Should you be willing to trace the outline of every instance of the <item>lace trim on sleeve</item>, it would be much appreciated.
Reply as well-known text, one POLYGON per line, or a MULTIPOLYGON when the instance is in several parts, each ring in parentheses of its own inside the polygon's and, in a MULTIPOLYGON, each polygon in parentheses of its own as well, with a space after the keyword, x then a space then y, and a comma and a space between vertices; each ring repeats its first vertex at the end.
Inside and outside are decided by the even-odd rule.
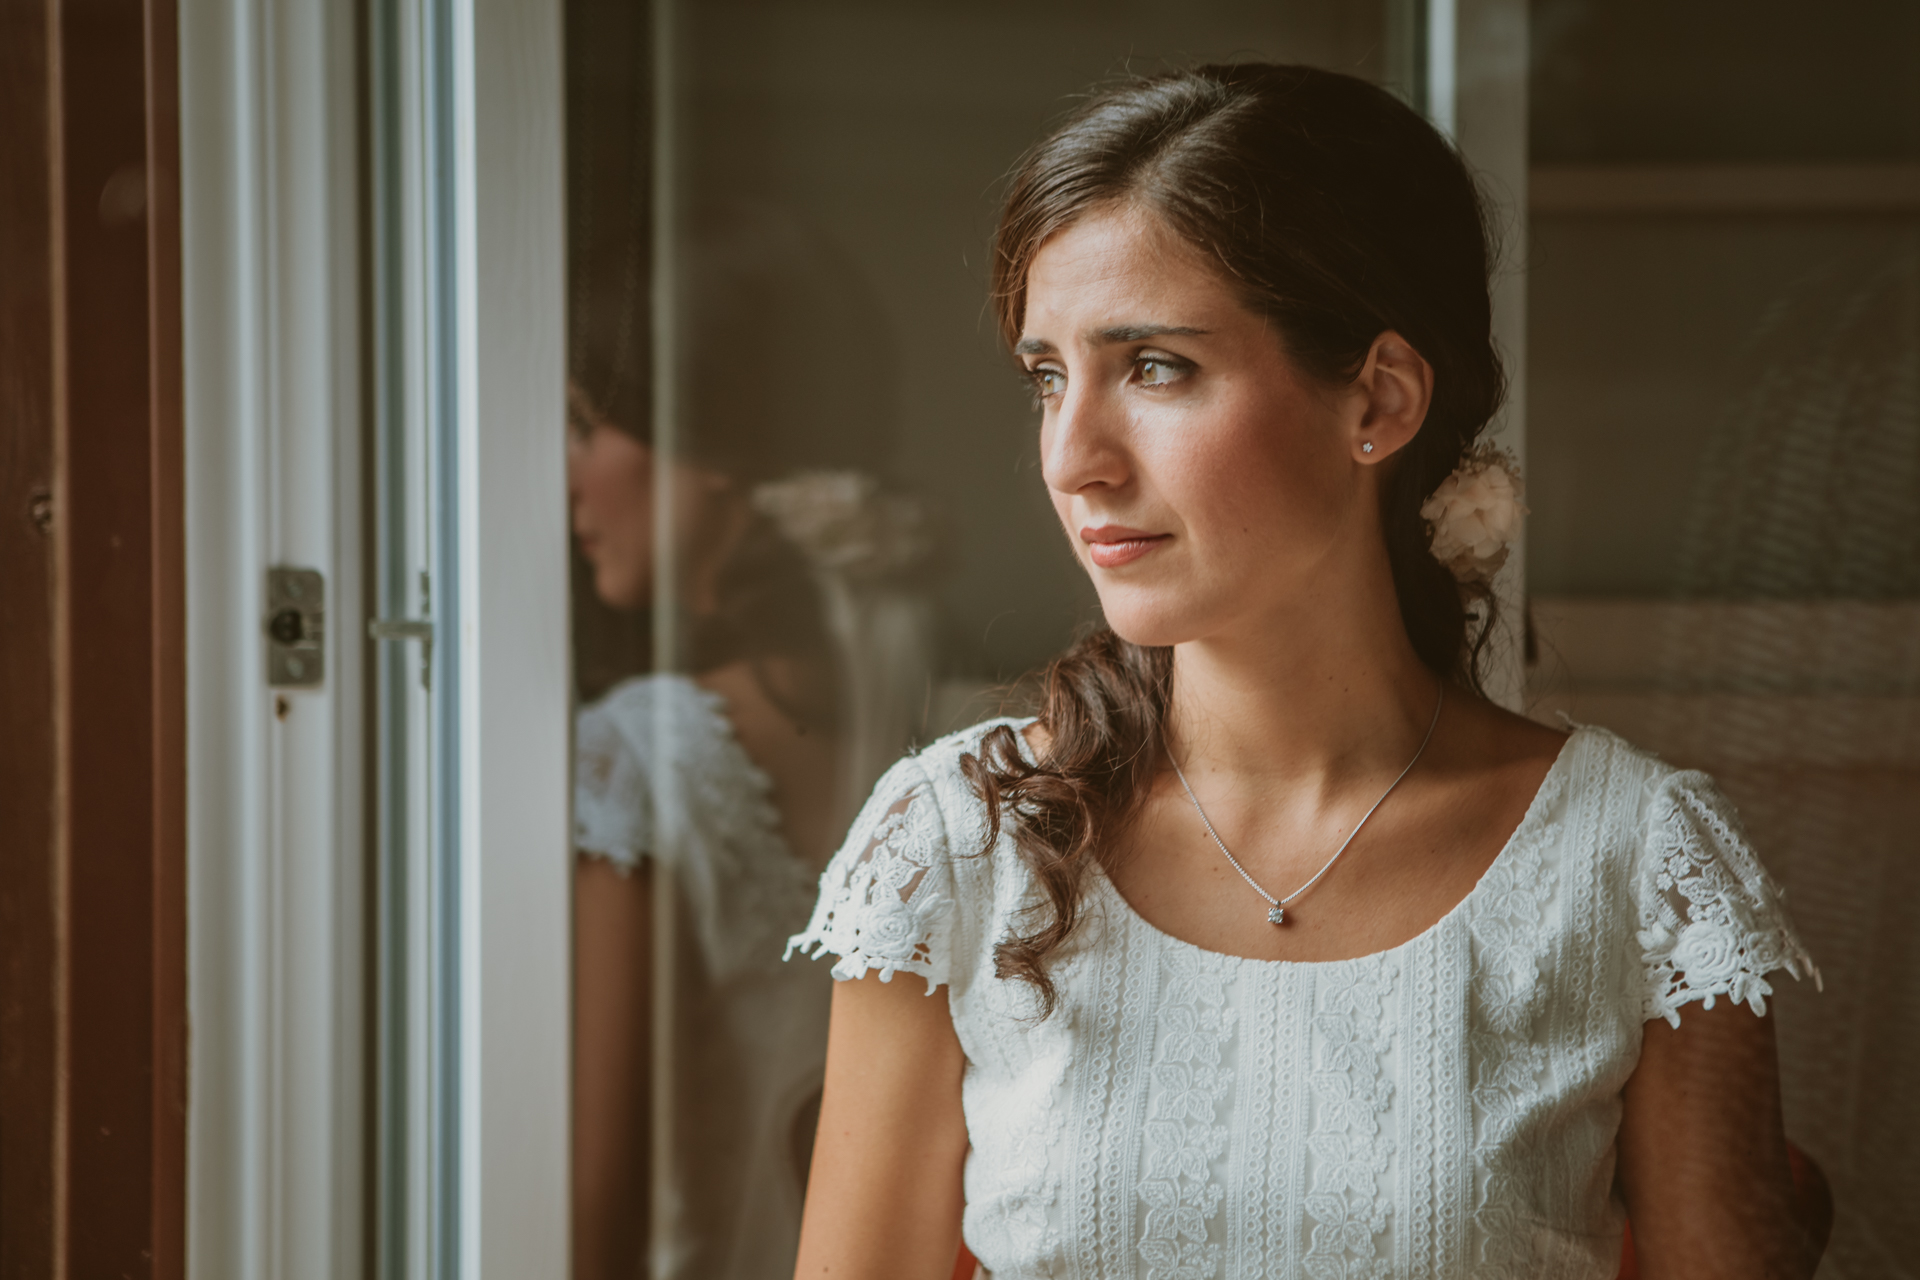
POLYGON ((576 721, 574 816, 574 845, 583 854, 606 858, 624 874, 631 871, 649 850, 655 823, 651 780, 642 761, 624 737, 612 707, 599 705, 582 710, 576 721))
POLYGON ((914 760, 900 762, 883 778, 852 829, 849 839, 821 876, 819 897, 807 930, 790 938, 786 954, 798 951, 813 958, 828 953, 839 956, 831 971, 836 980, 856 980, 875 970, 883 982, 902 970, 925 978, 929 994, 950 981, 953 877, 944 823, 928 782, 914 760))
POLYGON ((1662 783, 1653 801, 1646 856, 1641 865, 1639 941, 1647 979, 1644 1018, 1662 1017, 1678 1028, 1681 1006, 1699 1000, 1710 1010, 1722 994, 1764 1016, 1767 996, 1774 994, 1767 976, 1783 969, 1798 980, 1811 976, 1818 986, 1821 975, 1793 929, 1784 904, 1784 891, 1770 878, 1747 843, 1730 805, 1705 774, 1681 773, 1662 783))

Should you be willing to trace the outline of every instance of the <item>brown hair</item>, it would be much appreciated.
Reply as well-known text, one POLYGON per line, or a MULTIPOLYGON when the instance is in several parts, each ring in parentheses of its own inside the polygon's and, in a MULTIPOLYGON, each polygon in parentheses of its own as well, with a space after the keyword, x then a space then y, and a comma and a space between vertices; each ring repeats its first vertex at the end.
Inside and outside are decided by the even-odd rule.
MULTIPOLYGON (((1459 155, 1427 122, 1387 92, 1353 77, 1304 66, 1212 66, 1136 81, 1097 95, 1025 156, 1014 172, 993 246, 993 298, 1003 336, 1011 346, 1023 327, 1028 272, 1038 251, 1053 236, 1096 208, 1128 205, 1148 212, 1217 263, 1249 307, 1273 322, 1298 366, 1329 384, 1351 381, 1380 333, 1393 329, 1414 346, 1435 370, 1431 406, 1416 437, 1386 464, 1382 519, 1401 617, 1414 651, 1438 676, 1478 690, 1477 662, 1492 626, 1492 597, 1472 616, 1462 589, 1432 555, 1420 505, 1461 461, 1504 398, 1504 374, 1492 341, 1488 275, 1492 247, 1480 193, 1459 155)), ((1162 768, 1173 665, 1171 649, 1138 647, 1103 626, 1085 635, 1040 678, 1040 719, 1049 743, 1038 764, 1028 764, 1012 727, 996 727, 961 767, 989 810, 989 847, 1004 827, 1044 891, 1031 928, 996 944, 997 972, 1032 983, 1050 1013, 1056 996, 1044 962, 1075 929, 1085 877, 1162 768)))

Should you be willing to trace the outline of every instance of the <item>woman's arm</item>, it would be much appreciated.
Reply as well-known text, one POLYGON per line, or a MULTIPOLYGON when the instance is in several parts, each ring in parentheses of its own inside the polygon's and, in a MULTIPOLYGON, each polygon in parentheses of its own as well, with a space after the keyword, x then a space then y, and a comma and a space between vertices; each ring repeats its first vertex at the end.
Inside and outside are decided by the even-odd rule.
POLYGON ((1711 1011, 1695 1003, 1684 1008, 1679 1029, 1657 1020, 1646 1025, 1641 1059, 1625 1090, 1618 1167, 1641 1276, 1648 1280, 1683 1277, 1687 1280, 1804 1280, 1812 1275, 1818 1254, 1797 1217, 1782 1118, 1773 1020, 1723 998, 1711 1011))
POLYGON ((884 984, 874 976, 835 984, 821 1116, 813 1154, 795 1280, 948 1280, 959 1249, 963 1197, 962 1174, 968 1141, 960 1093, 964 1058, 944 993, 929 997, 923 978, 901 972, 884 984))
POLYGON ((649 1094, 650 924, 650 877, 645 867, 623 875, 605 858, 581 858, 576 863, 574 930, 574 1034, 572 1147, 574 1280, 613 1280, 638 1275, 646 1234, 649 1094))

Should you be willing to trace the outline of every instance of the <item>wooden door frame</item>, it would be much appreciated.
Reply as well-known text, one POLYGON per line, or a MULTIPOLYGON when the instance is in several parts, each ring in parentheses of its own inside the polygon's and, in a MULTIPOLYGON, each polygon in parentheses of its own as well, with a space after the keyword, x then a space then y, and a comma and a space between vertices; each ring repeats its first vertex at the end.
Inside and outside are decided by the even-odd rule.
POLYGON ((54 726, 55 566, 53 550, 54 431, 51 152, 47 10, 16 4, 0 10, 0 263, 0 516, 0 774, 0 826, 10 834, 0 845, 0 1045, 0 1201, 0 1277, 13 1280, 53 1274, 57 1075, 57 917, 58 741, 54 726))
POLYGON ((186 1037, 185 964, 184 653, 176 16, 173 1, 7 5, 0 14, 7 106, 0 157, 0 410, 0 574, 0 776, 0 950, 0 1185, 0 1278, 84 1275, 184 1275, 186 1037))

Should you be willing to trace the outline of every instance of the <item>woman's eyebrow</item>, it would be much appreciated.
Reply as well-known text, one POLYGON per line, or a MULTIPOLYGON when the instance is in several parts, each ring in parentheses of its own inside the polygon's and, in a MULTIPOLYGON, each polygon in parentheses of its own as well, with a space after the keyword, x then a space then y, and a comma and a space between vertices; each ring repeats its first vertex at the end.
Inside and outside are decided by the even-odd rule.
POLYGON ((1118 326, 1096 331, 1089 336, 1090 345, 1096 345, 1139 341, 1158 336, 1203 336, 1211 331, 1195 327, 1158 324, 1118 326))
MULTIPOLYGON (((1205 336, 1211 331, 1196 327, 1147 323, 1147 324, 1118 326, 1092 331, 1087 337, 1088 344, 1097 346, 1139 341, 1159 336, 1205 336)), ((1022 338, 1013 348, 1016 355, 1042 355, 1055 354, 1058 348, 1045 338, 1022 338)))

